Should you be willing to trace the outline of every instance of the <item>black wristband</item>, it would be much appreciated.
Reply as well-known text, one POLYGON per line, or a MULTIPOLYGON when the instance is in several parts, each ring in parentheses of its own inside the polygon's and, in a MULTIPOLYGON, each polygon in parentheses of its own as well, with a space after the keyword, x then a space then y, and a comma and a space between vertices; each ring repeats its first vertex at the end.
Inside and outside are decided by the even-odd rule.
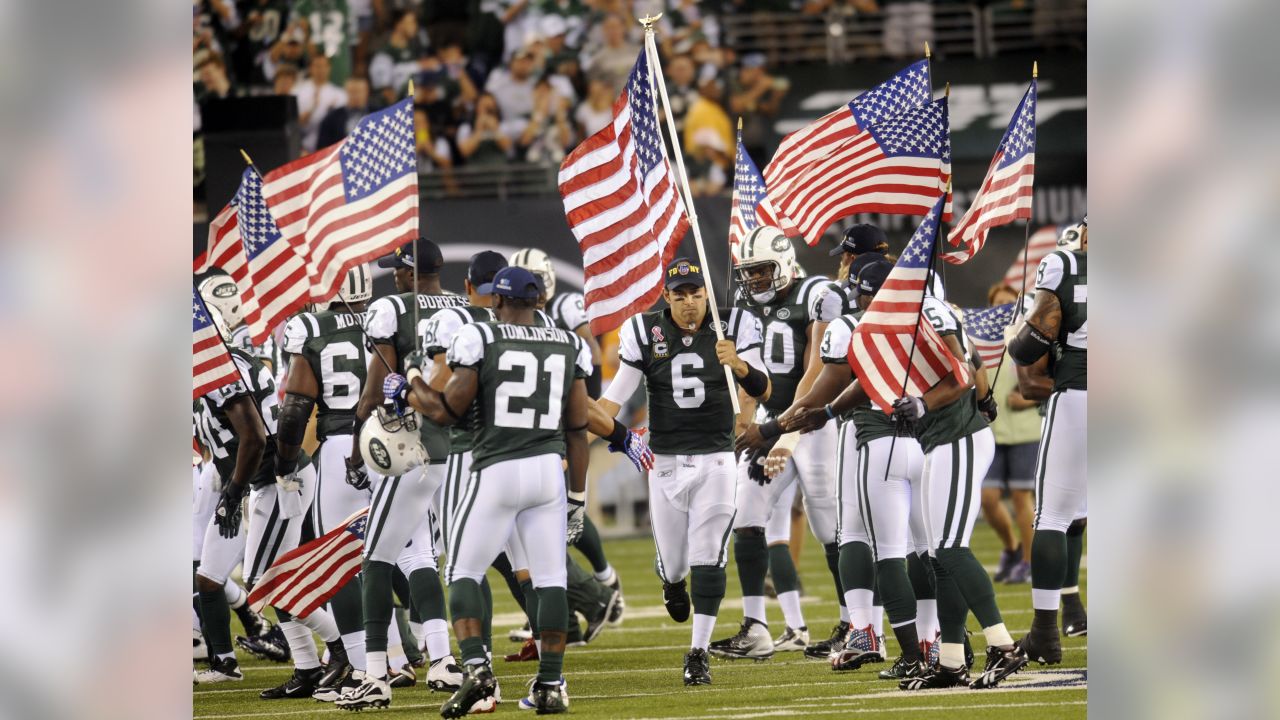
POLYGON ((1021 365, 1029 365, 1035 362, 1050 349, 1052 342, 1048 337, 1026 322, 1008 346, 1008 353, 1015 363, 1021 365))
POLYGON ((625 447, 625 444, 628 433, 628 428, 615 418, 611 432, 606 437, 609 441, 611 445, 621 448, 625 447))
POLYGON ((759 425, 759 432, 764 439, 769 440, 780 436, 782 432, 780 425, 777 419, 771 419, 759 425))
POLYGON ((768 387, 768 376, 764 373, 749 365, 746 376, 740 379, 739 383, 743 389, 752 397, 758 397, 764 394, 768 387))

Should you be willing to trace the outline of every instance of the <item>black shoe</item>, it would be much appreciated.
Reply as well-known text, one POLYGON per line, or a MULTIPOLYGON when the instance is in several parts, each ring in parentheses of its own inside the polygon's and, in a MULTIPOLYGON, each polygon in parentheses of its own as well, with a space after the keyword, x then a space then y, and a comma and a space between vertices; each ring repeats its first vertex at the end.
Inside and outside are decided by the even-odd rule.
POLYGON ((317 701, 329 703, 334 703, 346 693, 360 687, 364 681, 365 673, 358 671, 352 671, 338 684, 329 686, 323 685, 318 686, 311 697, 317 701))
POLYGON ((1086 610, 1081 601, 1078 593, 1062 594, 1062 634, 1068 637, 1078 637, 1087 636, 1087 615, 1086 610))
POLYGON ((593 641, 604 629, 615 609, 621 597, 621 593, 617 590, 613 590, 610 597, 607 602, 599 608, 600 612, 597 616, 588 620, 586 631, 583 638, 586 643, 593 641))
POLYGON ((536 714, 560 714, 568 711, 568 699, 562 683, 535 683, 532 688, 532 693, 536 714))
POLYGON ((313 698, 317 693, 329 698, 335 688, 340 693, 342 685, 350 680, 354 667, 349 663, 346 651, 339 640, 329 644, 330 659, 324 673, 318 682, 313 698))
POLYGON ((265 700, 310 698, 316 690, 319 681, 324 672, 324 668, 319 667, 305 670, 295 669, 291 677, 284 683, 276 687, 263 690, 258 697, 265 700))
POLYGON ((238 682, 243 680, 243 673, 239 668, 237 659, 233 656, 223 658, 215 657, 211 658, 209 669, 194 671, 194 679, 196 684, 201 684, 227 682, 238 682))
POLYGON ((663 600, 670 617, 679 624, 688 621, 691 609, 691 603, 684 579, 674 583, 663 583, 663 600))
POLYGON ((390 669, 387 676, 388 686, 393 689, 406 688, 414 686, 417 681, 417 675, 412 664, 406 662, 400 669, 390 669))
POLYGON ((929 666, 921 659, 909 660, 904 656, 899 656, 891 667, 879 672, 878 677, 882 680, 902 680, 917 677, 925 672, 929 666))
POLYGON ((1048 628, 1038 627, 1033 623, 1029 633, 1015 644, 1027 657, 1028 661, 1034 661, 1039 663, 1052 665, 1062 663, 1062 648, 1056 625, 1048 628))
POLYGON ((1015 644, 1004 650, 994 647, 988 647, 985 671, 969 684, 971 689, 983 689, 994 688, 1005 678, 1017 672, 1028 664, 1027 654, 1015 644))
POLYGON ((474 704, 494 695, 497 681, 488 662, 467 666, 462 685, 441 708, 441 716, 445 718, 460 718, 466 716, 474 704))
POLYGON ((259 636, 236 636, 236 645, 256 657, 275 662, 288 662, 291 658, 291 652, 286 639, 279 625, 273 625, 267 632, 259 636))
POLYGON ((690 650, 685 656, 684 663, 684 682, 686 686, 711 684, 712 680, 709 670, 709 659, 706 651, 699 648, 690 650))
POLYGON ((972 670, 975 660, 975 656, 969 638, 970 632, 966 628, 963 644, 964 650, 965 664, 966 670, 972 670))
POLYGON ((260 636, 267 632, 270 626, 268 622, 259 614, 251 609, 247 603, 233 610, 240 620, 247 636, 252 638, 260 636))
POLYGON ((955 687, 967 685, 969 681, 968 671, 963 667, 953 669, 940 665, 925 669, 916 676, 902 680, 899 684, 900 689, 906 691, 955 687))
POLYGON ((1004 582, 1008 577, 1010 573, 1018 563, 1021 557, 1021 547, 1011 550, 1002 550, 999 565, 997 571, 993 577, 993 582, 1004 582))
POLYGON ((827 639, 807 646, 804 651, 804 656, 811 659, 822 660, 828 660, 832 652, 839 650, 844 644, 851 626, 848 622, 842 621, 833 628, 831 636, 827 639))
POLYGON ((710 643, 708 650, 711 655, 726 659, 750 659, 761 661, 769 659, 774 654, 773 640, 766 625, 752 618, 745 618, 736 635, 710 643))

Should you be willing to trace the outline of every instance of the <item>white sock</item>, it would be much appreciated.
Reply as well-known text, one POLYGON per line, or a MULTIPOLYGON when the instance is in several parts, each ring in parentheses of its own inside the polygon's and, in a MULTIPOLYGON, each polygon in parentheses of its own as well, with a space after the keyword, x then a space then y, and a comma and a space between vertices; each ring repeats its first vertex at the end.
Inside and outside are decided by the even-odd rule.
MULTIPOLYGON (((482 658, 474 658, 469 660, 464 661, 464 666, 480 665, 485 663, 487 661, 482 658)), ((491 662, 491 657, 488 661, 491 662)))
POLYGON ((744 617, 754 619, 767 625, 767 616, 765 606, 765 600, 764 596, 743 596, 744 617))
POLYGON ((1004 623, 999 623, 982 629, 985 636, 988 646, 997 647, 1007 646, 1013 644, 1013 640, 1004 623))
POLYGON ((234 651, 229 653, 225 653, 219 654, 216 657, 221 660, 230 658, 231 659, 235 659, 235 655, 234 651))
POLYGON ((398 623, 393 615, 389 627, 387 661, 390 667, 398 670, 408 663, 408 659, 404 651, 403 642, 398 623))
POLYGON ((387 675, 388 663, 388 652, 371 651, 366 653, 366 673, 375 678, 383 678, 387 675))
POLYGON ((876 605, 871 608, 871 625, 872 625, 876 635, 883 635, 884 606, 876 605))
POLYGON ((940 626, 937 614, 937 602, 935 598, 926 600, 917 600, 917 630, 919 639, 932 642, 940 630, 940 626))
POLYGON ((801 608, 799 591, 788 591, 778 595, 778 601, 783 613, 787 627, 798 629, 806 626, 803 614, 801 608))
POLYGON ((939 660, 939 664, 953 669, 964 666, 964 652, 962 643, 951 643, 943 642, 940 647, 939 660))
POLYGON ((540 638, 536 638, 535 641, 535 646, 538 652, 539 657, 541 657, 541 642, 540 638))
POLYGON ((716 621, 716 616, 694 613, 693 618, 691 649, 701 649, 706 650, 709 645, 716 621))
POLYGON ((608 563, 606 569, 600 572, 593 573, 594 578, 599 582, 606 585, 612 584, 616 578, 616 570, 608 563))
POLYGON ((869 589, 851 589, 845 591, 845 601, 849 610, 851 626, 858 628, 864 628, 872 623, 871 615, 873 591, 869 589))
POLYGON ((312 631, 296 620, 280 622, 280 627, 290 648, 295 668, 302 670, 314 669, 320 665, 318 654, 312 631))
POLYGON ((425 624, 425 645, 428 656, 433 661, 449 655, 451 651, 447 623, 442 619, 429 619, 425 624))
POLYGON ((1064 595, 1071 594, 1079 594, 1079 586, 1063 587, 1060 593, 1064 595))
POLYGON ((228 603, 232 610, 237 609, 244 604, 247 596, 241 587, 234 581, 228 580, 223 587, 225 596, 228 603))
POLYGON ((1033 588, 1031 592, 1033 609, 1040 610, 1049 610, 1058 611, 1060 604, 1060 595, 1062 594, 1060 590, 1038 589, 1033 588))
POLYGON ((327 643, 339 640, 340 636, 334 618, 327 610, 321 608, 312 611, 309 615, 304 618, 295 617, 294 619, 320 636, 323 641, 327 643))
POLYGON ((850 615, 848 609, 845 604, 841 603, 839 606, 840 616, 841 621, 846 623, 850 623, 850 615))
POLYGON ((421 623, 410 621, 409 626, 415 641, 415 646, 421 650, 424 646, 425 640, 425 626, 421 623))
POLYGON ((347 652, 349 662, 355 670, 366 671, 365 640, 365 630, 360 630, 355 632, 344 634, 340 637, 347 652))

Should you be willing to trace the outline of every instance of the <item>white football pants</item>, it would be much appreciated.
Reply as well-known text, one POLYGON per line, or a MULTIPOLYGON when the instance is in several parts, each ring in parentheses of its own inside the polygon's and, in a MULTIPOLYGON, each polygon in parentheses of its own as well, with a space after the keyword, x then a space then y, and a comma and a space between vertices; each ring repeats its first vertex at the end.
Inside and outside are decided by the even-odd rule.
POLYGON ((735 463, 731 451, 697 455, 655 455, 654 467, 648 474, 650 512, 659 574, 665 582, 672 583, 683 580, 693 565, 713 565, 723 567, 728 559, 726 549, 735 513, 735 463))

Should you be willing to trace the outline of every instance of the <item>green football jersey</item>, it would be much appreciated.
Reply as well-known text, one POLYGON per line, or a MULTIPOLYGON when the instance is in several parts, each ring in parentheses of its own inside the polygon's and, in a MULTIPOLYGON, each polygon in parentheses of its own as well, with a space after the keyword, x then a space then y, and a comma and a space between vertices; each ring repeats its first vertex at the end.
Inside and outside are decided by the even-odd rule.
POLYGON ((1037 271, 1036 290, 1048 290, 1056 295, 1061 306, 1062 318, 1059 333, 1055 342, 1050 362, 1050 373, 1054 379, 1054 391, 1069 389, 1087 390, 1087 253, 1080 251, 1060 251, 1051 253, 1042 260, 1037 271))
POLYGON ((447 358, 451 368, 468 367, 479 374, 476 398, 481 424, 474 437, 472 470, 478 470, 498 462, 549 454, 565 455, 564 414, 574 380, 587 378, 592 370, 590 350, 578 336, 557 328, 492 322, 473 322, 462 327, 456 334, 448 350, 447 358))
POLYGON ((735 306, 751 312, 760 319, 762 327, 762 355, 773 384, 771 395, 764 405, 771 415, 783 412, 792 404, 797 386, 804 374, 804 364, 808 349, 808 332, 810 323, 814 321, 815 303, 819 295, 830 283, 825 277, 815 276, 795 281, 784 295, 765 305, 751 303, 740 291, 735 298, 735 306))
POLYGON ((330 435, 352 434, 354 428, 355 412, 366 379, 369 356, 361 328, 367 313, 326 312, 300 313, 285 324, 283 351, 291 355, 301 355, 309 365, 320 387, 320 396, 316 399, 317 415, 317 438, 322 441, 330 435))
MULTIPOLYGON (((970 389, 956 401, 941 408, 930 409, 916 425, 915 432, 923 451, 928 454, 935 446, 950 443, 958 439, 979 431, 989 425, 979 411, 976 390, 970 389)), ((930 295, 925 297, 922 312, 941 336, 950 335, 956 337, 966 357, 970 355, 970 346, 957 318, 947 304, 930 295)))
MULTIPOLYGON (((855 433, 856 445, 860 447, 875 439, 896 435, 896 426, 887 412, 872 403, 856 406, 843 420, 851 419, 855 424, 855 433)), ((851 313, 836 318, 829 323, 824 333, 820 350, 820 357, 824 363, 848 365, 848 354, 851 340, 859 319, 851 313)))
MULTIPOLYGON (((672 322, 668 309, 635 315, 625 322, 620 331, 620 360, 643 372, 648 395, 649 419, 649 445, 655 453, 667 455, 686 454, 690 455, 732 451, 734 439, 734 417, 727 378, 714 350, 717 340, 709 312, 696 333, 687 336, 672 322)), ((724 325, 725 338, 734 341, 739 356, 764 370, 759 354, 761 342, 761 320, 749 312, 736 307, 720 311, 727 321, 724 325)))
POLYGON ((295 19, 305 19, 309 26, 311 43, 316 46, 330 59, 331 69, 330 82, 341 87, 351 73, 351 48, 353 44, 354 28, 347 0, 298 0, 293 7, 291 22, 295 19))
POLYGON ((224 483, 231 480, 237 458, 239 440, 227 415, 227 404, 236 398, 251 395, 263 419, 267 435, 267 442, 257 470, 249 479, 250 485, 256 488, 275 481, 276 432, 279 409, 275 383, 270 370, 262 361, 237 348, 231 348, 231 354, 241 379, 235 382, 208 392, 198 400, 201 406, 198 416, 198 427, 202 442, 209 448, 216 468, 224 483))

